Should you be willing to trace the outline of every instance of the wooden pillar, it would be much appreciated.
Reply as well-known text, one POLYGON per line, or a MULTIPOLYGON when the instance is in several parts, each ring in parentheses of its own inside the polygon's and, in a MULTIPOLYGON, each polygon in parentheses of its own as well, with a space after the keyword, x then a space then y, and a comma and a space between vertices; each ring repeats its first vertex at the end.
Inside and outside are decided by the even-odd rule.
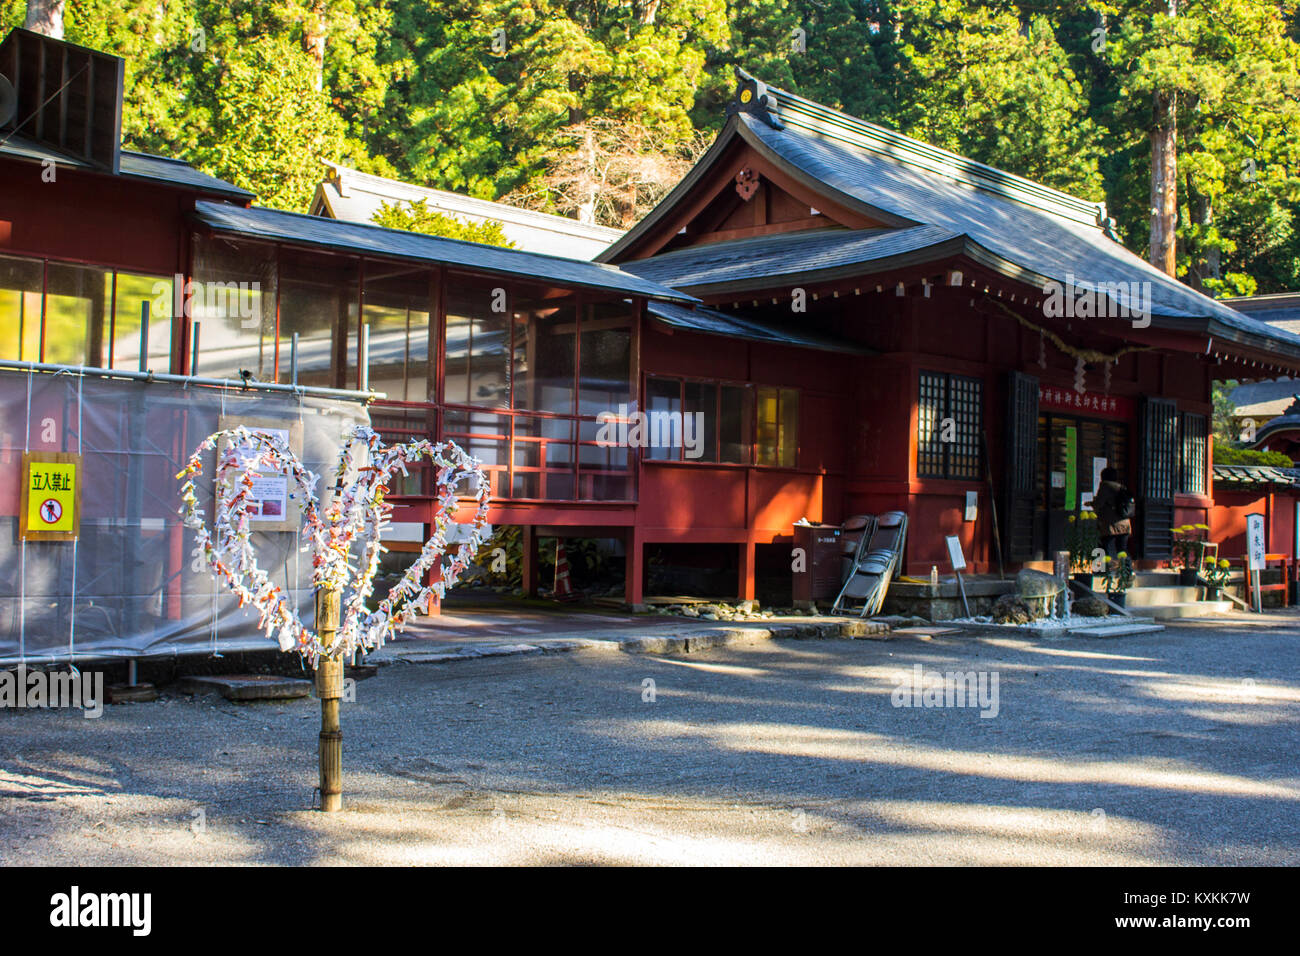
MULTIPOLYGON (((428 600, 427 612, 426 616, 431 617, 441 615, 441 602, 442 598, 436 593, 431 593, 428 600)), ((431 586, 436 583, 441 579, 441 571, 439 567, 433 567, 426 574, 426 586, 431 586)))
POLYGON ((626 555, 625 568, 625 602, 629 605, 635 607, 643 604, 644 553, 644 541, 635 526, 626 528, 624 538, 626 555))
POLYGON ((521 527, 521 547, 522 553, 521 566, 522 578, 521 585, 527 597, 534 598, 538 596, 539 574, 539 557, 538 544, 539 538, 534 527, 526 525, 521 527))
MULTIPOLYGON (((316 670, 316 691, 321 703, 321 727, 319 737, 320 794, 321 812, 336 812, 342 809, 341 761, 342 737, 339 708, 343 692, 343 678, 344 664, 341 657, 318 660, 316 670)), ((340 591, 318 590, 316 596, 316 630, 322 643, 327 645, 333 641, 338 626, 340 614, 340 591)))
POLYGON ((1266 540, 1265 547, 1266 553, 1271 552, 1275 544, 1277 536, 1274 533, 1273 523, 1276 519, 1275 504, 1275 495, 1271 486, 1266 499, 1266 517, 1265 524, 1266 540))
MULTIPOLYGON (((435 593, 431 593, 429 598, 426 617, 441 616, 441 598, 435 593)), ((441 565, 437 564, 425 571, 424 586, 431 586, 441 579, 441 565)), ((423 529, 423 538, 426 542, 431 535, 432 524, 424 524, 423 529)), ((435 500, 430 506, 431 511, 438 506, 435 500)))
POLYGON ((754 600, 756 591, 755 578, 756 544, 752 541, 747 541, 739 546, 740 554, 738 582, 739 587, 738 600, 754 600))

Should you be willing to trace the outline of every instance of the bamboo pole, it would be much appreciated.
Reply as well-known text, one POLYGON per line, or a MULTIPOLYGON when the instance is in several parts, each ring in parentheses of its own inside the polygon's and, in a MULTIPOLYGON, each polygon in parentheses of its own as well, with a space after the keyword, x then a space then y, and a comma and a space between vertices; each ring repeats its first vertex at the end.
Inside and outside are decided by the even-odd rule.
MULTIPOLYGON (((340 702, 343 695, 343 681, 344 663, 340 656, 318 660, 316 672, 316 690, 321 702, 321 728, 319 738, 321 812, 336 812, 342 809, 342 783, 341 779, 342 735, 340 721, 340 702)), ((316 629, 322 644, 328 645, 332 642, 338 626, 340 614, 340 591, 318 590, 316 596, 316 629)))

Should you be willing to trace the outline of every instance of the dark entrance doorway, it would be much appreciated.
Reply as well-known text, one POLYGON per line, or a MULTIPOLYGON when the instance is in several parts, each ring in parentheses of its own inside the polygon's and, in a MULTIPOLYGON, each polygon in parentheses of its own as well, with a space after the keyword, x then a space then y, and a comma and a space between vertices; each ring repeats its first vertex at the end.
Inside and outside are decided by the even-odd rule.
POLYGON ((1123 483, 1132 488, 1129 470, 1129 426, 1123 423, 1049 412, 1039 416, 1038 460, 1039 464, 1038 486, 1040 493, 1036 503, 1034 523, 1034 549, 1041 559, 1048 559, 1057 552, 1066 549, 1066 530, 1069 516, 1089 509, 1097 486, 1097 477, 1103 467, 1116 467, 1123 483))

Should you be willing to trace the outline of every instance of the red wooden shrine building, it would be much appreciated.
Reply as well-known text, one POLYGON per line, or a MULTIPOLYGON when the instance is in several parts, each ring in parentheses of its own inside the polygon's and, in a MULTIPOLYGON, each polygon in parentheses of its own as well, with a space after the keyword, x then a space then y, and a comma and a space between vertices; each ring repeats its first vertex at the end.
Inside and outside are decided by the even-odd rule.
MULTIPOLYGON (((455 439, 484 462, 493 487, 492 523, 523 526, 529 554, 540 536, 620 538, 627 557, 626 600, 641 604, 648 556, 718 566, 739 597, 754 597, 761 567, 789 568, 793 523, 901 508, 910 515, 906 570, 947 569, 944 535, 957 534, 975 571, 995 567, 993 504, 1007 563, 1041 560, 1062 546, 1066 517, 1086 506, 1100 460, 1124 473, 1140 503, 1133 550, 1152 560, 1169 554, 1171 526, 1204 520, 1213 497, 1208 441, 1211 379, 1300 372, 1300 340, 1200 295, 1155 270, 1111 239, 1105 209, 741 77, 719 139, 670 196, 594 264, 259 208, 247 193, 175 161, 120 150, 121 61, 17 30, 0 47, 0 70, 18 91, 19 112, 0 132, 0 357, 102 367, 137 363, 140 301, 178 276, 188 290, 241 290, 198 300, 188 314, 158 316, 158 365, 176 373, 288 382, 290 341, 297 332, 299 383, 382 391, 370 414, 380 433, 455 439), (610 446, 608 417, 637 410, 699 417, 700 430, 658 444, 610 446), (94 62, 87 78, 54 91, 42 83, 94 62)), ((418 526, 430 516, 430 476, 414 474, 400 491, 398 520, 418 526)))
MULTIPOLYGON (((1209 441, 1212 379, 1266 376, 1300 363, 1300 339, 1200 295, 1148 265, 1116 242, 1103 205, 1086 202, 771 88, 742 73, 726 125, 709 152, 664 202, 600 258, 695 295, 713 312, 852 342, 870 354, 814 354, 747 346, 744 362, 720 358, 704 338, 651 320, 642 351, 684 378, 770 375, 752 356, 785 354, 785 371, 763 383, 794 386, 801 402, 797 462, 780 498, 762 499, 745 527, 745 544, 766 542, 782 532, 763 521, 786 501, 812 518, 835 522, 848 514, 902 508, 912 517, 905 565, 912 574, 947 565, 944 536, 957 535, 976 570, 992 569, 998 537, 1008 563, 1044 560, 1063 547, 1068 516, 1086 507, 1101 466, 1118 467, 1139 501, 1132 551, 1149 561, 1169 557, 1174 526, 1207 521, 1213 493, 1209 441), (978 496, 975 521, 966 520, 969 494, 978 496), (996 536, 989 502, 1000 512, 996 536)), ((684 498, 692 482, 726 483, 725 471, 683 464, 679 474, 655 484, 684 498)), ((732 478, 732 499, 753 493, 753 472, 732 478)), ((647 539, 677 533, 648 514, 647 539)))

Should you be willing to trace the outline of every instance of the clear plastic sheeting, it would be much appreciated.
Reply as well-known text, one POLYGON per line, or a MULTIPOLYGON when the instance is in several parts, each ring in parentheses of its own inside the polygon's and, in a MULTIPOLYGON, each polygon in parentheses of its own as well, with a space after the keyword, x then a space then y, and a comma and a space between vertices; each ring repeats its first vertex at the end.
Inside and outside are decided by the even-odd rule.
MULTIPOLYGON (((194 533, 181 524, 178 473, 201 440, 220 428, 238 426, 301 430, 300 459, 322 478, 316 494, 326 493, 343 438, 358 424, 368 424, 368 411, 361 401, 297 393, 99 378, 71 373, 0 371, 0 514, 8 527, 0 536, 0 663, 45 662, 223 652, 277 647, 257 629, 256 611, 240 607, 194 556, 194 533), (18 528, 23 455, 25 451, 80 453, 80 531, 76 541, 21 541, 18 528)), ((310 559, 301 552, 296 531, 263 531, 253 535, 260 563, 294 597, 305 624, 313 620, 310 559)), ((206 521, 213 516, 212 460, 197 485, 206 521)))

